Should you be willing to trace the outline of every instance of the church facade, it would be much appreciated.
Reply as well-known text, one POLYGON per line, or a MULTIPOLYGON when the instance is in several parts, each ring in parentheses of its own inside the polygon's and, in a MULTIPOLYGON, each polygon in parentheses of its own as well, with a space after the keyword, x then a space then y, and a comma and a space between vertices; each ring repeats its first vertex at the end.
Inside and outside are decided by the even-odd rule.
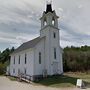
POLYGON ((9 70, 10 75, 12 76, 19 77, 17 76, 21 73, 28 75, 30 75, 32 77, 32 81, 33 80, 37 77, 48 75, 62 74, 63 72, 63 66, 62 55, 63 51, 61 47, 60 46, 59 32, 58 25, 58 18, 59 18, 56 14, 54 10, 52 10, 52 6, 51 4, 47 4, 46 9, 46 11, 44 11, 42 17, 40 18, 41 22, 41 25, 40 36, 30 41, 24 43, 19 47, 11 54, 9 55, 11 56, 9 70))

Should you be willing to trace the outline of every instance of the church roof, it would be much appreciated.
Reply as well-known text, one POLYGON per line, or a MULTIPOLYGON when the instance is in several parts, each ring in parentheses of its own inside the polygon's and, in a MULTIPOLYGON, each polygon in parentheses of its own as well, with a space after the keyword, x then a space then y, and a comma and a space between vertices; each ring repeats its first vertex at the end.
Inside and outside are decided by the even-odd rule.
POLYGON ((24 43, 16 49, 13 53, 16 53, 27 49, 32 48, 43 38, 45 37, 39 38, 41 37, 38 37, 34 39, 24 43))

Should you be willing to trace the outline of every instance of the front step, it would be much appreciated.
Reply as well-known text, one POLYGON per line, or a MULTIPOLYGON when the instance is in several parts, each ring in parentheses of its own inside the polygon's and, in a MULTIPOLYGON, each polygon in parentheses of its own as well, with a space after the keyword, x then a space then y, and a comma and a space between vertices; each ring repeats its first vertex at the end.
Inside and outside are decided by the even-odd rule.
POLYGON ((30 80, 29 80, 25 78, 20 78, 21 81, 26 81, 24 82, 30 83, 30 80))
POLYGON ((19 74, 18 77, 19 81, 24 81, 28 83, 32 82, 31 81, 31 76, 24 74, 19 74))

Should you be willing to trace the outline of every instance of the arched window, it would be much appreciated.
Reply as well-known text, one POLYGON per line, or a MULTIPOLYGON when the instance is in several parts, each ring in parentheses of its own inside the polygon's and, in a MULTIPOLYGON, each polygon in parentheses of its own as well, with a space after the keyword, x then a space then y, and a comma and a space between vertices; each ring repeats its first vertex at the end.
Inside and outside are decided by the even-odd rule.
POLYGON ((55 25, 55 20, 53 16, 52 21, 52 25, 55 25))
POLYGON ((44 21, 44 26, 48 25, 47 24, 47 21, 45 16, 44 21))
POLYGON ((52 20, 52 25, 55 25, 55 20, 52 20))
POLYGON ((47 24, 46 20, 45 22, 44 20, 44 26, 48 25, 47 24))

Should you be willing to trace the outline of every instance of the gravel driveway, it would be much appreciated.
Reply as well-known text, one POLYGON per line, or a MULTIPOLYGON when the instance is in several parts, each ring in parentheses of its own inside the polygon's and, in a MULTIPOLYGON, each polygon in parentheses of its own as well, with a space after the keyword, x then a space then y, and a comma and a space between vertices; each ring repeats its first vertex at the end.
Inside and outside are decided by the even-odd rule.
MULTIPOLYGON (((0 90, 81 90, 81 89, 77 89, 77 88, 63 88, 63 89, 62 88, 51 88, 51 87, 40 86, 40 85, 32 85, 33 84, 21 83, 21 82, 17 82, 17 81, 11 81, 9 79, 5 77, 0 77, 0 90)), ((87 90, 90 90, 90 89, 87 89, 87 90)), ((84 89, 83 90, 84 90, 84 89)), ((86 89, 85 89, 86 90, 86 89)))

